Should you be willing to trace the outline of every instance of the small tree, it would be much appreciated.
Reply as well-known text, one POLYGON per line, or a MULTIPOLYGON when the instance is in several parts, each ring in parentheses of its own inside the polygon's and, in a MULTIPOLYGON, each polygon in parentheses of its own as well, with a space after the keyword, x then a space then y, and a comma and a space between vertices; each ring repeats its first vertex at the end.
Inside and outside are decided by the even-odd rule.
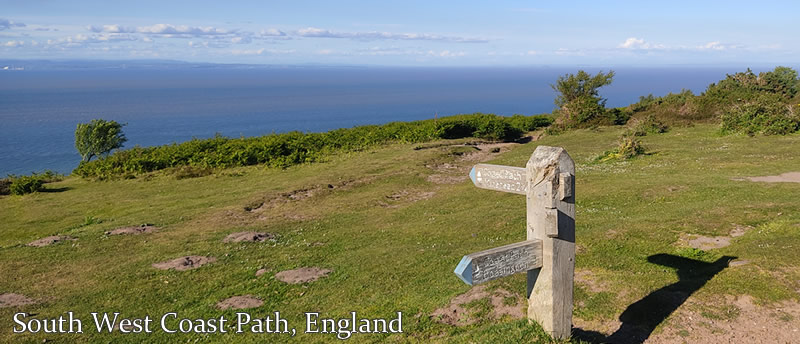
POLYGON ((75 132, 75 146, 82 158, 82 162, 88 162, 91 158, 108 154, 114 149, 121 148, 127 140, 122 131, 124 124, 120 124, 115 121, 108 121, 101 119, 94 119, 89 123, 79 123, 75 132))
POLYGON ((611 84, 614 74, 613 70, 605 74, 601 72, 594 76, 580 69, 576 75, 570 74, 559 77, 555 84, 550 86, 556 91, 560 93, 554 101, 557 106, 562 107, 567 104, 582 97, 590 97, 598 100, 599 103, 605 104, 605 100, 600 99, 598 93, 598 88, 611 84))
MULTIPOLYGON (((559 93, 555 100, 555 104, 559 107, 560 118, 556 121, 556 125, 563 128, 580 127, 590 123, 594 123, 608 116, 603 116, 606 114, 605 107, 606 100, 599 97, 598 90, 601 86, 609 85, 612 81, 614 74, 613 70, 606 73, 600 72, 594 76, 582 70, 575 74, 569 74, 559 77, 555 84, 550 86, 559 93)), ((610 121, 616 123, 616 119, 610 121)))

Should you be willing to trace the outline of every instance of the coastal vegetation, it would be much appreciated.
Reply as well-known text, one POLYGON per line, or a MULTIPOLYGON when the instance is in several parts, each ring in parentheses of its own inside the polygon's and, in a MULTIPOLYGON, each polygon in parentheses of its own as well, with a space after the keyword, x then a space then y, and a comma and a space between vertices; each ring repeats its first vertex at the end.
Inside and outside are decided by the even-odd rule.
POLYGON ((0 179, 0 195, 22 195, 46 190, 44 184, 56 182, 63 180, 64 176, 55 172, 48 170, 41 173, 33 173, 29 175, 10 175, 5 178, 0 179))
POLYGON ((140 174, 173 167, 192 166, 203 168, 227 168, 262 164, 266 166, 283 168, 293 165, 324 160, 332 153, 354 152, 389 143, 418 143, 441 139, 453 139, 471 137, 492 141, 512 141, 520 138, 522 134, 550 124, 553 120, 547 116, 517 116, 505 117, 489 114, 476 113, 469 115, 460 115, 413 122, 395 122, 382 125, 371 125, 340 129, 319 133, 292 132, 245 138, 230 138, 219 135, 208 139, 194 139, 183 143, 153 147, 138 147, 117 151, 107 157, 93 161, 83 161, 73 173, 83 177, 106 179, 118 177, 131 178, 140 174))
POLYGON ((792 133, 800 130, 800 79, 797 72, 791 68, 778 66, 771 71, 756 74, 749 69, 730 75, 716 83, 711 83, 701 95, 694 95, 690 90, 683 90, 676 94, 671 93, 662 97, 655 97, 651 94, 623 109, 634 118, 640 118, 651 116, 661 122, 670 125, 689 125, 699 123, 721 123, 721 131, 726 134, 739 133, 750 135, 761 134, 767 135, 792 133))

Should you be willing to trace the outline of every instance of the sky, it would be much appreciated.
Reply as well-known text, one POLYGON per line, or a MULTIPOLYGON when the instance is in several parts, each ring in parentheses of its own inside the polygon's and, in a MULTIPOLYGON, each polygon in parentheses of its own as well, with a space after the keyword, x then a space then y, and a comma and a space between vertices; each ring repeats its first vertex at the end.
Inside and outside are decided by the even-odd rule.
POLYGON ((800 32, 796 20, 800 5, 797 1, 565 1, 420 1, 412 0, 351 1, 248 1, 160 0, 114 1, 0 0, 0 59, 90 59, 115 60, 160 59, 220 63, 416 66, 636 65, 649 66, 678 65, 796 65, 800 50, 800 32))

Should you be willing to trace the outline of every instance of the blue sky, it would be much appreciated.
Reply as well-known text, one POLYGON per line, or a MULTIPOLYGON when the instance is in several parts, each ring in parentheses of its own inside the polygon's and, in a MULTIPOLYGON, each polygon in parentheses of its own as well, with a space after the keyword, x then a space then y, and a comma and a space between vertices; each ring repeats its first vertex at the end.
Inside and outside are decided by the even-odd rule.
POLYGON ((339 64, 421 66, 617 65, 795 65, 800 48, 800 36, 796 20, 800 5, 797 1, 547 1, 280 1, 110 1, 0 0, 0 58, 28 59, 169 59, 202 62, 278 64, 339 64))

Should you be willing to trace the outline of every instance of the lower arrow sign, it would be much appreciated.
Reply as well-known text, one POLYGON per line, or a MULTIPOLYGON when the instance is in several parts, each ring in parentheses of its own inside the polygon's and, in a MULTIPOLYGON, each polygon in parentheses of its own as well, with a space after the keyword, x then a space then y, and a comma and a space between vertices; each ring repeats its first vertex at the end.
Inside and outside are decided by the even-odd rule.
POLYGON ((542 267, 542 244, 541 240, 529 240, 522 242, 508 245, 471 254, 464 256, 454 271, 457 276, 469 285, 475 285, 479 284, 503 277, 533 269, 542 267))

